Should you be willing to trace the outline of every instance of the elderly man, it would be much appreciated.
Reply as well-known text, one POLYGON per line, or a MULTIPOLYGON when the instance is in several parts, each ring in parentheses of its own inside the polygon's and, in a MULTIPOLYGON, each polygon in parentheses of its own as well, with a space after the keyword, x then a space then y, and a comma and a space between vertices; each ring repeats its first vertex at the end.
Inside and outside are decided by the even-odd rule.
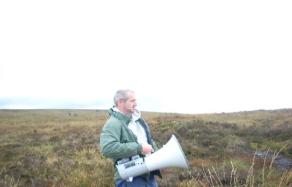
MULTIPOLYGON (((146 156, 144 155, 150 154, 156 150, 157 150, 157 147, 151 136, 151 133, 148 125, 141 116, 141 114, 136 108, 137 104, 135 94, 132 90, 118 90, 114 97, 114 104, 116 105, 109 110, 110 117, 105 124, 102 130, 100 138, 100 145, 101 151, 103 155, 112 159, 116 163, 120 160, 131 157, 135 155, 146 156)), ((121 179, 121 178, 116 170, 115 177, 115 182, 117 187, 128 187, 132 186, 134 187, 145 186, 154 187, 158 186, 156 181, 154 175, 159 175, 161 178, 160 171, 155 171, 139 176, 125 180, 121 179)))

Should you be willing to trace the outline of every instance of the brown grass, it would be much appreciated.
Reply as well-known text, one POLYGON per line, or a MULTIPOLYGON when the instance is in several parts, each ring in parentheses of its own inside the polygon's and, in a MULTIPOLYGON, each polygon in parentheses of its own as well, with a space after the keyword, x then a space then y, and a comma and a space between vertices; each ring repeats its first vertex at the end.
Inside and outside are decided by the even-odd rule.
MULTIPOLYGON (((261 111, 256 114, 250 113, 244 114, 184 115, 166 113, 156 113, 142 112, 146 119, 150 124, 157 143, 160 147, 167 142, 171 134, 175 134, 188 158, 191 168, 187 170, 172 168, 162 170, 163 179, 158 179, 160 186, 282 186, 292 186, 292 176, 291 171, 280 171, 274 167, 275 158, 282 152, 289 154, 291 147, 291 138, 283 133, 283 136, 279 136, 279 132, 290 132, 290 113, 286 111, 275 115, 271 112, 265 113, 261 111), (258 158, 251 153, 254 144, 261 149, 269 144, 274 146, 268 151, 275 153, 273 157, 258 158)), ((0 110, 0 186, 53 186, 58 187, 73 186, 114 186, 113 176, 114 172, 112 161, 101 156, 99 150, 99 133, 107 117, 106 111, 82 110, 0 110)))

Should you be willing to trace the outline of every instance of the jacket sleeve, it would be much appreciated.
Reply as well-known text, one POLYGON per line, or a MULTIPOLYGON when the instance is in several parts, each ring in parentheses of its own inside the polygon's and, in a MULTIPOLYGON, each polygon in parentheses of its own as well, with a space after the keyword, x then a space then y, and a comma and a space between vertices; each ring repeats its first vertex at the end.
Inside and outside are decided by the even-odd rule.
POLYGON ((121 127, 122 128, 120 124, 108 123, 107 123, 102 130, 100 137, 100 146, 102 154, 107 157, 111 158, 115 160, 126 158, 130 157, 134 155, 140 154, 142 147, 141 145, 136 142, 125 142, 127 143, 120 142, 121 131, 121 127))

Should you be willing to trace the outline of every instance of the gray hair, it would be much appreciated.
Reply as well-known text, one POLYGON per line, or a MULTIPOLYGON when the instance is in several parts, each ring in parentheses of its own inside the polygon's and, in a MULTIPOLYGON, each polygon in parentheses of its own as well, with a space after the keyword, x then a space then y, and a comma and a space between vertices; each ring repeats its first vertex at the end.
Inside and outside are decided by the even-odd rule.
POLYGON ((118 90, 115 95, 114 98, 114 103, 116 107, 118 102, 118 101, 123 100, 127 100, 128 98, 128 94, 129 92, 133 92, 132 90, 128 89, 121 89, 123 90, 118 90))

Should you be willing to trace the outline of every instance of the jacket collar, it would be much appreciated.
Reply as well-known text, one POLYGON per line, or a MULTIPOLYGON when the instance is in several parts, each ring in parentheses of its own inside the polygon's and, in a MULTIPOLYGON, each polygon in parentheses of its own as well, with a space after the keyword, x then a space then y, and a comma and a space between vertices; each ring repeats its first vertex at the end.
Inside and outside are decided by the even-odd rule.
POLYGON ((109 109, 108 113, 112 116, 113 116, 118 119, 124 122, 128 125, 132 119, 132 116, 128 116, 118 111, 119 110, 115 107, 113 107, 109 109))

